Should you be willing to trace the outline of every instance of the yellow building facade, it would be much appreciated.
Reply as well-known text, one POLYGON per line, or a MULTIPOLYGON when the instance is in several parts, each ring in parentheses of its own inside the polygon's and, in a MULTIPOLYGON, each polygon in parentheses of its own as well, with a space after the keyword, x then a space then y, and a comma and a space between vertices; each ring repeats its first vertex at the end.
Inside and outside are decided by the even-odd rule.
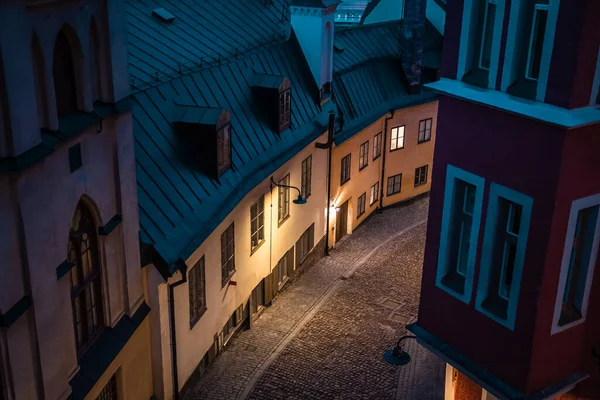
POLYGON ((335 210, 335 215, 330 216, 330 230, 329 246, 333 247, 375 211, 429 192, 432 163, 434 149, 438 102, 434 101, 389 112, 372 124, 347 140, 334 147, 332 161, 331 203, 335 210), (351 162, 348 168, 348 158, 351 162), (345 169, 350 172, 341 172, 345 169))

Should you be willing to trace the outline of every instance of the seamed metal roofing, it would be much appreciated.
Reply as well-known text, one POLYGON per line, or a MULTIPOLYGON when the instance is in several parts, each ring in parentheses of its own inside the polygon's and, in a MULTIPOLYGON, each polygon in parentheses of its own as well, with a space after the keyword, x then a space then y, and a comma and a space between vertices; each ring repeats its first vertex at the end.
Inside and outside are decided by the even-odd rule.
POLYGON ((128 31, 129 74, 134 86, 133 91, 143 90, 150 86, 155 86, 177 77, 235 57, 247 52, 287 39, 290 33, 289 14, 289 0, 271 0, 272 4, 264 0, 126 0, 128 31), (162 8, 175 17, 171 22, 165 22, 153 14, 153 10, 162 8))
MULTIPOLYGON (((384 115, 388 110, 402 108, 435 100, 435 94, 424 87, 418 95, 408 95, 408 87, 403 73, 399 55, 402 21, 392 22, 353 27, 336 32, 334 56, 334 99, 344 118, 344 128, 342 132, 335 135, 335 144, 340 144, 384 115)), ((424 38, 424 60, 433 59, 441 53, 441 36, 428 21, 424 38)))

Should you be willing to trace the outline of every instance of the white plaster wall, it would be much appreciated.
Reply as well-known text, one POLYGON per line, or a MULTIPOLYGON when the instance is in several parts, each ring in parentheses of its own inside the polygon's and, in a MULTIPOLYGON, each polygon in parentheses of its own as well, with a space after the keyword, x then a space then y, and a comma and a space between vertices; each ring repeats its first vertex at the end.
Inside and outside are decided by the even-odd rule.
MULTIPOLYGON (((213 342, 215 335, 220 332, 232 313, 248 300, 252 291, 263 278, 270 274, 272 269, 283 256, 296 242, 309 226, 314 222, 315 246, 325 233, 326 183, 327 151, 315 149, 314 141, 272 175, 276 183, 289 173, 291 186, 301 187, 301 162, 312 154, 312 193, 306 205, 297 205, 291 202, 297 195, 297 191, 290 189, 290 217, 278 228, 278 194, 276 186, 270 192, 270 178, 266 179, 247 195, 200 246, 187 261, 188 268, 193 267, 201 257, 205 256, 205 270, 207 310, 194 327, 190 330, 189 307, 189 288, 187 283, 174 288, 177 340, 178 372, 180 390, 213 342), (221 287, 221 234, 231 223, 235 221, 235 261, 236 271, 231 280, 237 282, 236 286, 221 287), (265 195, 265 242, 251 256, 250 235, 250 206, 265 195)), ((168 305, 165 285, 161 285, 159 299, 160 333, 154 324, 154 338, 161 338, 165 399, 171 399, 171 372, 168 327, 168 305)), ((317 141, 324 142, 328 139, 325 133, 317 141)), ((178 273, 173 282, 181 278, 178 273)), ((153 314, 158 310, 153 307, 153 314)))

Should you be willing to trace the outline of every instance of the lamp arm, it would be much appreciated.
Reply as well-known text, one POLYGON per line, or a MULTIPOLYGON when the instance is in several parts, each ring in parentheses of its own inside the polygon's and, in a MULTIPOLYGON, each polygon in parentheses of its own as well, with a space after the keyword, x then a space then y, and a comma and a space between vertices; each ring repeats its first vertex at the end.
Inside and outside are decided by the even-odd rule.
POLYGON ((294 189, 298 191, 300 198, 302 195, 301 190, 298 188, 294 186, 284 185, 276 183, 273 179, 273 177, 271 177, 271 183, 279 187, 290 188, 294 189))
POLYGON ((417 337, 413 335, 407 335, 400 337, 398 341, 396 346, 399 348, 402 341, 406 339, 416 339, 417 337))

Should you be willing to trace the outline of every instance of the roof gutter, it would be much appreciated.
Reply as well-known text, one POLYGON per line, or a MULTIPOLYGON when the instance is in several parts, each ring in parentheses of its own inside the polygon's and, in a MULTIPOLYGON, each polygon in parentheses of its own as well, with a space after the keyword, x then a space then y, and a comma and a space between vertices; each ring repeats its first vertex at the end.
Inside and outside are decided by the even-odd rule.
POLYGON ((170 345, 171 355, 172 379, 173 397, 172 395, 173 400, 179 400, 178 364, 177 361, 176 336, 175 304, 174 292, 174 288, 182 284, 187 282, 187 265, 181 260, 177 262, 176 268, 181 272, 182 277, 179 281, 171 283, 167 283, 168 291, 169 313, 169 326, 171 346, 170 345))
POLYGON ((387 129, 388 121, 394 118, 395 109, 391 108, 388 112, 391 116, 385 118, 384 123, 384 128, 382 145, 383 149, 382 154, 381 183, 380 187, 380 191, 378 212, 381 213, 383 206, 384 184, 385 174, 385 170, 387 147, 387 129))

